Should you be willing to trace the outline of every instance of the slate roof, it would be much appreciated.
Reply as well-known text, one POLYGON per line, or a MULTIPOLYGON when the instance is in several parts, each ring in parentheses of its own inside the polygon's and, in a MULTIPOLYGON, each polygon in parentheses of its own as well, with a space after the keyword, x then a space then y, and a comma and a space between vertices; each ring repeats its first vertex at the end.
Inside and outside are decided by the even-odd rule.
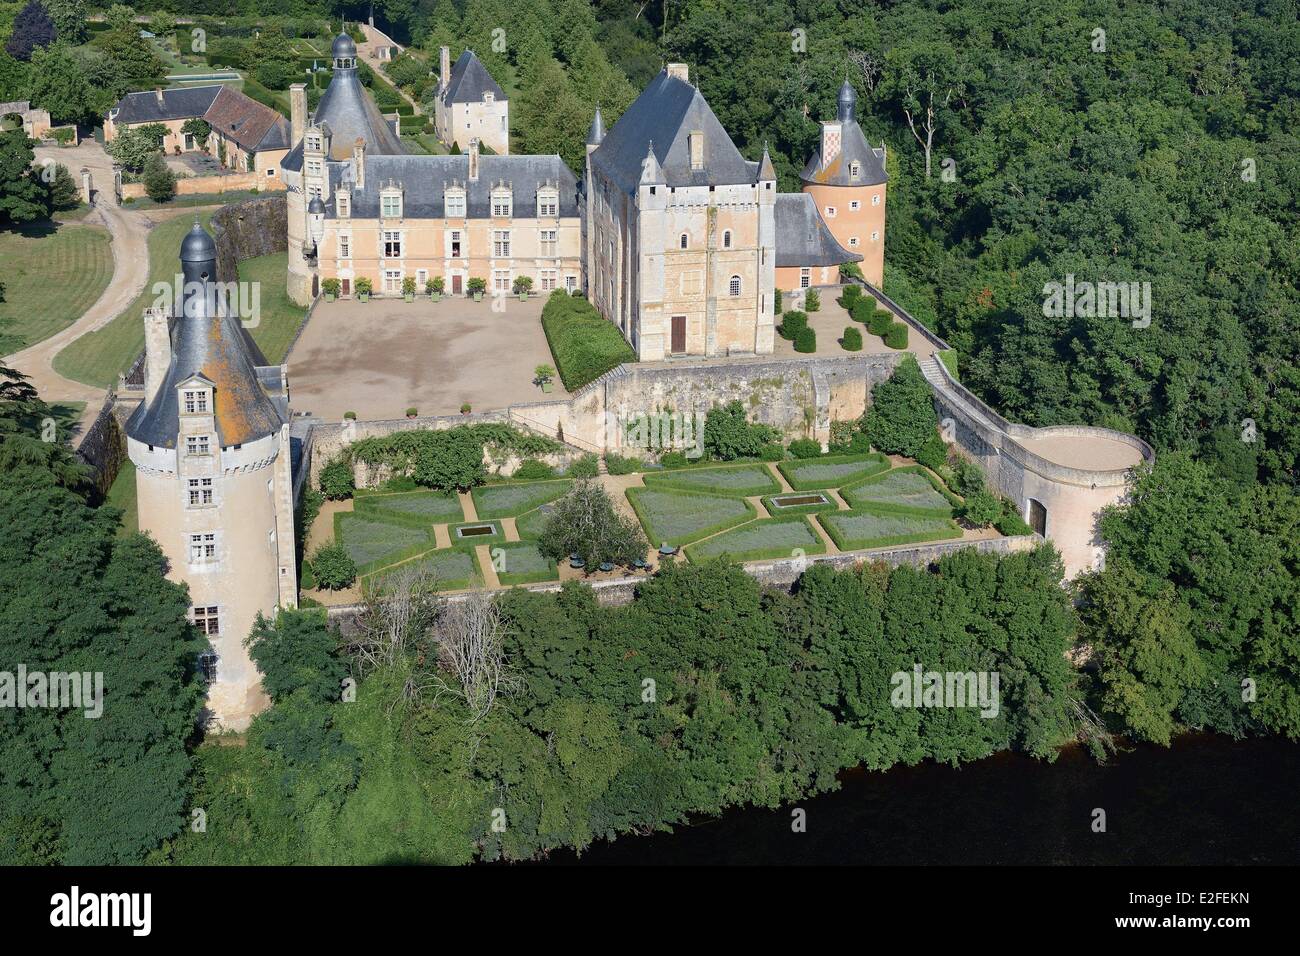
MULTIPOLYGON (((319 102, 312 119, 312 125, 327 123, 332 132, 330 158, 336 160, 350 159, 356 140, 363 137, 367 145, 367 157, 377 154, 403 154, 405 150, 390 121, 385 119, 361 83, 357 73, 357 68, 335 68, 330 82, 319 102)), ((298 155, 298 166, 289 168, 301 168, 300 146, 293 151, 298 155)))
POLYGON ((473 51, 466 49, 460 56, 452 68, 446 89, 440 94, 444 103, 467 103, 482 102, 484 93, 491 92, 497 101, 506 100, 505 94, 473 51))
MULTIPOLYGON (((403 218, 445 218, 444 190, 455 183, 466 188, 467 218, 490 218, 490 192, 498 181, 511 183, 515 216, 522 218, 534 217, 538 188, 548 182, 558 184, 560 218, 580 215, 577 179, 558 155, 480 155, 479 176, 476 182, 468 182, 469 155, 406 155, 367 156, 365 162, 365 189, 357 189, 353 181, 354 171, 351 163, 329 163, 332 190, 346 183, 352 187, 351 214, 353 218, 378 218, 381 191, 391 181, 404 185, 403 218)), ((331 202, 327 207, 327 217, 334 218, 336 206, 331 202)))
POLYGON ((641 177, 643 163, 651 147, 661 170, 662 182, 669 186, 745 184, 757 182, 758 165, 744 159, 696 87, 668 73, 666 69, 653 80, 606 134, 600 145, 590 156, 593 169, 600 171, 625 192, 634 193, 641 177), (698 129, 704 136, 704 167, 695 171, 690 164, 688 135, 698 129))
POLYGON ((776 251, 775 266, 780 267, 822 266, 861 261, 863 256, 844 249, 830 232, 819 212, 812 196, 806 193, 777 194, 774 211, 776 238, 776 251))
POLYGON ((254 100, 231 88, 223 87, 203 117, 212 127, 247 151, 289 148, 291 133, 289 122, 277 111, 254 100))
POLYGON ((871 147, 855 119, 856 93, 846 80, 838 95, 837 114, 841 127, 841 147, 839 153, 828 163, 823 162, 818 144, 800 176, 804 183, 841 186, 863 186, 884 184, 888 179, 884 166, 884 150, 871 147), (850 168, 853 161, 860 162, 860 172, 857 178, 850 177, 850 168))
MULTIPOLYGON (((178 386, 198 376, 213 386, 214 413, 220 446, 240 445, 274 433, 289 419, 287 402, 280 386, 279 368, 269 367, 238 318, 204 306, 204 296, 199 294, 197 303, 175 303, 171 331, 171 360, 164 380, 151 402, 141 404, 126 423, 127 435, 155 447, 176 448, 179 425, 178 386)), ((215 244, 197 222, 182 244, 182 262, 211 262, 215 268, 215 244)))
POLYGON ((117 102, 110 112, 115 123, 131 125, 197 117, 202 117, 222 90, 222 85, 213 85, 162 90, 163 103, 159 104, 156 91, 149 91, 129 93, 117 102))

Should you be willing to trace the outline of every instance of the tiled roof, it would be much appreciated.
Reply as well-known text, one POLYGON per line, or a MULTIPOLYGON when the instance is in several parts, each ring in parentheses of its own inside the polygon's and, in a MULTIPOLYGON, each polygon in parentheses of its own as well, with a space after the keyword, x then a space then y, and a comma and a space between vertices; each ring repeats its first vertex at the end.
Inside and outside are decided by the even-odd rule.
POLYGON ((822 266, 861 261, 863 256, 844 249, 830 232, 819 212, 812 196, 806 193, 777 194, 774 211, 776 238, 776 251, 775 266, 780 267, 822 266))
MULTIPOLYGON (((551 183, 558 185, 559 217, 579 216, 577 179, 558 155, 480 155, 479 176, 476 182, 468 182, 469 155, 407 155, 367 155, 365 162, 365 189, 357 189, 352 179, 354 172, 351 163, 329 163, 331 189, 345 183, 352 186, 351 218, 378 218, 380 192, 390 181, 403 185, 403 218, 445 218, 444 190, 447 186, 460 185, 466 189, 468 218, 489 218, 491 190, 496 183, 503 181, 511 185, 513 206, 517 218, 530 218, 536 216, 536 196, 542 184, 551 183)), ((334 217, 334 203, 327 205, 328 216, 334 217)))
POLYGON ((758 165, 744 159, 697 88, 663 70, 647 87, 605 135, 600 145, 591 155, 592 166, 629 194, 636 190, 648 152, 652 148, 666 186, 742 184, 757 182, 758 165), (693 130, 702 132, 704 139, 703 168, 691 169, 688 136, 693 130))
POLYGON ((496 100, 506 100, 505 94, 475 54, 470 50, 465 50, 457 60, 451 71, 446 90, 442 92, 441 97, 445 103, 463 103, 482 102, 485 91, 492 93, 496 100))
POLYGON ((223 87, 203 117, 212 127, 247 151, 282 148, 289 148, 290 124, 279 112, 227 87, 223 87))

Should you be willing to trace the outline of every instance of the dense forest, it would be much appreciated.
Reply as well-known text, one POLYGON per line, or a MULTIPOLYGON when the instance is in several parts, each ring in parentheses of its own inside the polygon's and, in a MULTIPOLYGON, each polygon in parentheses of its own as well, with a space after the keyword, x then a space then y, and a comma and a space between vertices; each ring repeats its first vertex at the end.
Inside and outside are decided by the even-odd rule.
MULTIPOLYGON (((583 135, 598 102, 611 123, 665 60, 682 60, 745 155, 756 160, 766 144, 789 191, 846 76, 855 87, 866 134, 889 149, 886 291, 957 348, 963 381, 1011 419, 1033 424, 1084 423, 1133 431, 1156 447, 1157 464, 1137 477, 1131 500, 1104 516, 1107 566, 1062 590, 1053 549, 1002 558, 960 554, 926 570, 809 571, 793 595, 768 592, 730 565, 691 566, 658 576, 629 608, 605 609, 579 584, 551 597, 512 592, 495 604, 508 667, 490 708, 434 667, 421 640, 344 641, 310 609, 261 624, 251 645, 275 702, 239 747, 193 746, 185 731, 197 702, 183 599, 161 578, 157 548, 140 538, 114 539, 112 511, 96 507, 63 454, 33 438, 40 401, 9 376, 0 405, 0 648, 5 660, 81 661, 111 640, 155 668, 126 682, 124 715, 96 725, 0 710, 0 859, 45 862, 447 862, 526 857, 625 833, 642 833, 738 804, 772 805, 830 786, 845 766, 967 760, 1012 747, 1050 760, 1061 743, 1081 738, 1103 753, 1109 732, 1168 744, 1183 728, 1300 737, 1300 317, 1296 288, 1300 27, 1294 2, 1035 0, 860 2, 402 0, 375 3, 376 21, 419 49, 474 47, 510 94, 517 150, 558 152, 580 170, 583 135), (964 712, 896 710, 879 691, 889 674, 919 660, 1004 675, 1004 711, 992 721, 964 712), (1151 321, 1044 315, 1044 284, 1077 280, 1151 283, 1151 321), (124 839, 108 841, 97 828, 121 825, 98 799, 103 791, 136 815, 124 839), (355 703, 337 703, 339 681, 358 678, 355 703), (1064 653, 1088 651, 1094 667, 1076 672, 1064 653), (148 773, 114 772, 134 760, 148 773)), ((176 14, 364 17, 370 6, 260 0, 162 0, 176 14)))

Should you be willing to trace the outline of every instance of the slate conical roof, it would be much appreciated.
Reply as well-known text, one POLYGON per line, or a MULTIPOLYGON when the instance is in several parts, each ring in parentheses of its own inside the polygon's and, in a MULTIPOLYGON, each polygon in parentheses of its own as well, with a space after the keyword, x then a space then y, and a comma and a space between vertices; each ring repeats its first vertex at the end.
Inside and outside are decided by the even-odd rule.
MULTIPOLYGON (((362 137, 367 147, 367 154, 401 154, 405 151, 391 123, 383 117, 360 81, 356 67, 336 67, 326 90, 320 99, 312 121, 314 125, 327 123, 332 133, 330 159, 338 161, 350 159, 357 139, 362 137)), ((344 36, 334 42, 337 48, 344 36)))
POLYGON ((179 429, 179 385, 197 378, 212 385, 214 414, 220 447, 246 443, 277 432, 286 419, 259 381, 256 367, 263 361, 237 319, 220 306, 215 291, 216 248, 211 236, 196 222, 181 244, 180 257, 187 287, 181 301, 174 306, 175 319, 171 334, 171 359, 165 378, 152 400, 141 404, 126 423, 128 436, 155 447, 176 448, 179 429))

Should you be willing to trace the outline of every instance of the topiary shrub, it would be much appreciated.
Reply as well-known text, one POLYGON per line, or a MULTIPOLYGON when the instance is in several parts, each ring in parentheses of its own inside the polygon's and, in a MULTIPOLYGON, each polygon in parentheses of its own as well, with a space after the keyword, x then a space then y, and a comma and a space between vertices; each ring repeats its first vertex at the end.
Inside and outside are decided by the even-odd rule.
POLYGON ((319 548, 310 560, 317 584, 321 588, 332 590, 339 590, 349 587, 356 580, 357 566, 342 544, 335 542, 319 548))
POLYGON ((301 568, 299 581, 300 589, 305 590, 314 590, 317 586, 317 582, 310 561, 304 560, 301 568))
POLYGON ((768 462, 775 462, 784 460, 785 456, 785 450, 779 443, 769 443, 762 446, 759 451, 759 456, 761 460, 768 462))
POLYGON ((810 287, 806 290, 805 299, 805 307, 807 312, 815 312, 820 310, 820 294, 818 290, 810 287))
POLYGON ((792 441, 788 446, 788 450, 792 456, 798 459, 804 459, 820 457, 822 453, 821 444, 814 439, 805 438, 792 441))
POLYGON ((797 310, 792 310, 784 314, 782 323, 778 329, 783 338, 794 342, 799 332, 807 328, 807 313, 797 310))
POLYGON ((626 475, 644 470, 644 463, 641 458, 610 453, 605 456, 607 472, 611 475, 626 475))
POLYGON ((893 324, 893 314, 886 310, 878 309, 869 315, 867 321, 868 329, 873 334, 882 336, 885 335, 893 324))
POLYGON ((1012 536, 1030 534, 1033 530, 1024 520, 1016 509, 1014 504, 1006 499, 1002 499, 1002 513, 995 522, 995 526, 1001 535, 1012 536))
POLYGON ((783 291, 777 288, 774 292, 774 315, 778 316, 782 315, 783 305, 783 291))
POLYGON ((802 353, 814 353, 816 350, 816 337, 815 330, 805 327, 798 332, 794 340, 794 351, 802 353))
POLYGON ((355 488, 355 479, 352 464, 346 457, 340 457, 326 465, 322 470, 320 476, 320 489, 327 499, 336 500, 352 498, 355 488))
POLYGON ((891 348, 899 350, 905 349, 908 344, 908 326, 903 323, 893 323, 883 337, 885 345, 891 348))
POLYGON ((937 433, 937 417, 934 410, 931 388, 924 378, 914 357, 908 355, 897 367, 889 379, 874 386, 872 390, 872 403, 862 420, 863 429, 874 447, 887 454, 899 454, 915 458, 929 438, 937 433))
POLYGON ((858 302, 862 301, 861 291, 861 287, 854 284, 850 284, 843 287, 843 292, 837 301, 845 310, 851 312, 858 302))
POLYGON ((860 351, 863 346, 863 340, 861 332, 857 327, 850 326, 845 328, 841 342, 843 348, 848 351, 860 351))
POLYGON ((555 471, 553 467, 536 459, 527 459, 518 466, 512 477, 521 480, 541 480, 555 477, 555 471))
POLYGON ((937 432, 929 437, 917 452, 916 461, 920 464, 932 470, 937 470, 945 464, 947 453, 947 446, 937 432))
POLYGON ((675 451, 671 451, 661 455, 659 459, 659 464, 666 469, 671 469, 684 467, 690 463, 683 452, 675 451))

